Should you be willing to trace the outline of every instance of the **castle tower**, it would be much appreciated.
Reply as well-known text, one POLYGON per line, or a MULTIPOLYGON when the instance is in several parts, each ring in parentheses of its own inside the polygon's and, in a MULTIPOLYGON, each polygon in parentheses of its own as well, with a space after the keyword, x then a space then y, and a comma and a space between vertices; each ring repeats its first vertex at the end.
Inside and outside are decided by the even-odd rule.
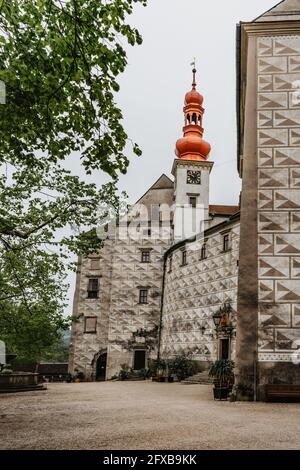
POLYGON ((203 102, 203 97, 196 89, 196 70, 194 67, 192 89, 185 96, 184 109, 183 107, 184 117, 183 137, 176 142, 176 157, 173 167, 172 172, 175 178, 175 199, 174 222, 174 237, 175 241, 187 239, 204 230, 205 226, 205 221, 208 220, 209 204, 209 176, 213 163, 207 161, 211 148, 210 144, 203 140, 203 117, 204 113, 203 102))

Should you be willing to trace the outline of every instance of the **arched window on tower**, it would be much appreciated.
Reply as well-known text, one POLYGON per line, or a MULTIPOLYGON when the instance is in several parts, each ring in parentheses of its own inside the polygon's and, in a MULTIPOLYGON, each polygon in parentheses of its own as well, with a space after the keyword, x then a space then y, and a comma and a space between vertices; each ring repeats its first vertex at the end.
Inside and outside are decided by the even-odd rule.
POLYGON ((198 125, 201 126, 202 126, 201 117, 200 113, 198 116, 198 125))
POLYGON ((192 118, 192 123, 193 125, 197 125, 197 117, 196 113, 193 113, 192 118))
POLYGON ((190 125, 190 114, 187 114, 187 124, 190 125))

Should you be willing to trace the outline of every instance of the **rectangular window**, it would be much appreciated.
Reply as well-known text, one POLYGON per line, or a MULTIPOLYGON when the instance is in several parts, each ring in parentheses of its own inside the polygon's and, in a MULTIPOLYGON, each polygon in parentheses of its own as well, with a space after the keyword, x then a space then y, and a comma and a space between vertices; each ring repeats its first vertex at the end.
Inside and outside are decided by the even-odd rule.
POLYGON ((92 270, 96 270, 100 269, 100 259, 98 258, 94 258, 90 260, 90 269, 92 270))
POLYGON ((223 250, 224 252, 229 251, 230 247, 230 236, 231 235, 227 234, 223 236, 223 250))
POLYGON ((205 242, 202 246, 201 251, 201 260, 203 260, 207 258, 206 244, 205 242))
POLYGON ((147 304, 148 302, 148 289, 147 289, 144 288, 139 290, 139 303, 142 304, 147 304))
POLYGON ((98 298, 99 284, 99 279, 97 278, 90 278, 88 282, 88 298, 98 298))
POLYGON ((160 206, 158 205, 152 205, 151 208, 151 220, 154 221, 159 221, 160 215, 160 206))
POLYGON ((189 199, 189 204, 192 208, 196 208, 197 204, 197 197, 195 196, 190 196, 189 199))
POLYGON ((150 250, 143 250, 141 254, 141 262, 144 263, 150 263, 150 250))
POLYGON ((187 263, 187 254, 185 250, 183 250, 182 253, 182 266, 185 266, 187 263))
POLYGON ((144 229, 143 232, 143 237, 146 238, 151 237, 151 229, 144 229))
POLYGON ((95 334, 97 329, 97 317, 85 317, 84 320, 84 333, 95 334))

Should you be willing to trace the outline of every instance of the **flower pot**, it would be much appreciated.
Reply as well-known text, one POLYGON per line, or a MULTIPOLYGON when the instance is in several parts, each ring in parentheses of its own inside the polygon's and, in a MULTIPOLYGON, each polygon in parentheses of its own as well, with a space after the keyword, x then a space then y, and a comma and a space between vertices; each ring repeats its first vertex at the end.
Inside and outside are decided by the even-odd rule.
POLYGON ((214 398, 214 400, 227 400, 230 392, 230 389, 227 387, 219 387, 215 386, 213 390, 214 398))

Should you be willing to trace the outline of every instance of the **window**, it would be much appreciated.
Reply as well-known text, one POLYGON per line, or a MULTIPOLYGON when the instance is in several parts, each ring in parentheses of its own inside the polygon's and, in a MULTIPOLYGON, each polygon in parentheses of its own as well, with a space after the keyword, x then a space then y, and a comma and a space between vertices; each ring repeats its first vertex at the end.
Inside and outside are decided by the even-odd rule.
POLYGON ((223 236, 223 251, 225 252, 230 250, 230 234, 227 234, 223 236))
POLYGON ((148 289, 144 288, 143 288, 139 290, 139 303, 142 304, 147 304, 148 302, 148 289))
POLYGON ((206 244, 205 242, 202 246, 201 251, 201 260, 203 260, 207 258, 206 244))
POLYGON ((84 320, 84 333, 94 334, 96 333, 97 325, 97 317, 85 317, 84 320))
POLYGON ((93 279, 92 277, 88 282, 88 298, 98 298, 99 285, 99 281, 98 278, 93 279))
POLYGON ((141 262, 144 263, 150 263, 150 250, 142 250, 141 257, 141 262))
POLYGON ((159 221, 160 215, 160 206, 158 205, 152 205, 151 210, 151 220, 154 221, 159 221))
POLYGON ((187 263, 187 255, 186 250, 183 250, 182 253, 182 266, 185 266, 187 263))
POLYGON ((172 272, 173 257, 172 254, 169 258, 169 267, 168 271, 171 272, 172 272))
POLYGON ((146 238, 151 237, 151 229, 144 229, 143 232, 143 237, 146 238))
POLYGON ((98 258, 94 258, 90 260, 90 269, 92 270, 96 270, 100 269, 100 259, 98 258))
POLYGON ((189 204, 192 208, 196 208, 197 204, 197 197, 195 196, 190 196, 189 199, 189 204))

